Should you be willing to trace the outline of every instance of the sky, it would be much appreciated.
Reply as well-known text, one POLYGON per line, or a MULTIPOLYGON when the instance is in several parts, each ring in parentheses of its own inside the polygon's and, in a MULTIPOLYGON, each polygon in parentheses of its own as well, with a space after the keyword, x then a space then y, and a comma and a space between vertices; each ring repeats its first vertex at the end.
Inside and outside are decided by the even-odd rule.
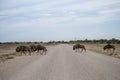
POLYGON ((63 40, 67 41, 72 40, 78 39, 76 40, 93 39, 108 39, 115 38, 120 39, 120 0, 0 0, 0 42, 22 41, 56 41, 63 40))

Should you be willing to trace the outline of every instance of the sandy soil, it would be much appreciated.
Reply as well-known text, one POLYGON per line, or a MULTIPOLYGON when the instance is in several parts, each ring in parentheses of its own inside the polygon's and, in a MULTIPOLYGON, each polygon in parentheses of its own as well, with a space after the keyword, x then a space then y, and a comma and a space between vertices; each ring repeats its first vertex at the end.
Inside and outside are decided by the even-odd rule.
POLYGON ((38 55, 34 54, 31 56, 25 56, 17 57, 14 59, 13 59, 0 63, 0 80, 120 80, 120 59, 100 54, 98 54, 94 52, 88 51, 85 53, 77 53, 72 50, 72 46, 68 45, 64 45, 63 44, 59 45, 49 48, 48 49, 47 55, 38 55))

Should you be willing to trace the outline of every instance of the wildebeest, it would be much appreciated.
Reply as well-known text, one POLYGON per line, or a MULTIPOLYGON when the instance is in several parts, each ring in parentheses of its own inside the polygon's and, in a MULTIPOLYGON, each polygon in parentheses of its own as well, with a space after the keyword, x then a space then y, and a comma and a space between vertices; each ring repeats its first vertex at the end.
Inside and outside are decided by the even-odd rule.
POLYGON ((29 54, 30 55, 31 55, 30 52, 31 54, 31 49, 27 46, 19 46, 17 47, 16 48, 16 52, 21 52, 21 56, 23 54, 27 55, 27 51, 29 54))
POLYGON ((79 52, 80 47, 82 49, 81 52, 83 52, 83 49, 86 53, 86 49, 84 45, 79 44, 75 44, 73 47, 73 50, 76 50, 76 52, 79 52))
POLYGON ((110 44, 108 44, 104 46, 103 50, 107 50, 107 53, 109 49, 110 51, 110 53, 112 48, 113 52, 111 53, 109 54, 112 55, 113 54, 115 50, 115 46, 110 44))
POLYGON ((37 46, 35 45, 31 45, 29 46, 31 50, 31 52, 33 52, 37 51, 37 46))
POLYGON ((42 56, 43 54, 44 52, 46 56, 46 51, 47 51, 46 47, 45 47, 41 45, 37 45, 36 47, 37 47, 38 54, 39 52, 42 56), (41 51, 42 51, 42 52, 41 53, 41 51))

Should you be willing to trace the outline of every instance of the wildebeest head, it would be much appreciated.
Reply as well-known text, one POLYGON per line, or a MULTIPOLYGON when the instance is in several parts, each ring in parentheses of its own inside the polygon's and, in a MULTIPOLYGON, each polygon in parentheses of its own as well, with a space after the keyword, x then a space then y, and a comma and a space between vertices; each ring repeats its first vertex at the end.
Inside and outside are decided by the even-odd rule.
POLYGON ((20 46, 19 45, 16 49, 16 52, 20 52, 21 50, 20 46))
POLYGON ((106 46, 104 46, 103 50, 106 50, 106 46))
POLYGON ((76 49, 76 45, 74 45, 73 48, 74 51, 76 49))

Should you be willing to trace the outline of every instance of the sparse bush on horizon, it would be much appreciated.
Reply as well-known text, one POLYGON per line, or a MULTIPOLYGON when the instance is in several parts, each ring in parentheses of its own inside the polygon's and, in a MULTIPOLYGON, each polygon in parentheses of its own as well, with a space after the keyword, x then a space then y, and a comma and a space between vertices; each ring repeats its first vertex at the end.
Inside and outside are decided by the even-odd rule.
POLYGON ((97 39, 99 40, 95 39, 91 40, 87 39, 83 40, 76 40, 64 41, 65 40, 59 41, 53 41, 43 42, 44 41, 37 42, 39 41, 31 42, 33 41, 25 42, 16 42, 18 41, 14 42, 0 42, 0 44, 53 44, 66 43, 99 43, 103 44, 107 42, 108 41, 109 41, 113 44, 120 44, 120 40, 115 38, 110 39, 109 40, 107 39, 97 39))

